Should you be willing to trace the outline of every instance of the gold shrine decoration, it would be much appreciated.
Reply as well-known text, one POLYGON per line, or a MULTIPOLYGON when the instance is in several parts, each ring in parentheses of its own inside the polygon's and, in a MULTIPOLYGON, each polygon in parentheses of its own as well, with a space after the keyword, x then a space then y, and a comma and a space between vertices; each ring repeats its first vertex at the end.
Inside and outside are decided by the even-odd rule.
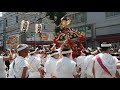
POLYGON ((70 16, 65 17, 61 18, 61 22, 59 26, 61 27, 59 28, 67 28, 69 25, 71 21, 70 18, 70 16))

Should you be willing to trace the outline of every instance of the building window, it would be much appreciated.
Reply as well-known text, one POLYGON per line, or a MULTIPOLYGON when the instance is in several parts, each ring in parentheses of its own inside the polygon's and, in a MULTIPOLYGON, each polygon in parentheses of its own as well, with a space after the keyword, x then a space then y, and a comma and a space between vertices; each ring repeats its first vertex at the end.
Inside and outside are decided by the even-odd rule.
POLYGON ((75 22, 75 14, 72 14, 71 17, 71 24, 74 24, 75 22))
POLYGON ((81 21, 81 17, 80 13, 77 13, 76 16, 76 23, 80 23, 81 21))
POLYGON ((0 22, 0 27, 2 27, 2 19, 0 22))
POLYGON ((18 16, 16 16, 16 23, 18 23, 18 16))
POLYGON ((70 18, 71 16, 71 24, 83 23, 86 22, 87 18, 87 13, 85 12, 79 12, 81 13, 76 13, 71 15, 70 18))
POLYGON ((120 16, 120 12, 106 12, 105 14, 107 18, 110 17, 120 16))
POLYGON ((8 22, 6 18, 5 22, 5 26, 8 26, 8 22))
POLYGON ((0 30, 3 30, 3 21, 1 19, 0 24, 0 30))

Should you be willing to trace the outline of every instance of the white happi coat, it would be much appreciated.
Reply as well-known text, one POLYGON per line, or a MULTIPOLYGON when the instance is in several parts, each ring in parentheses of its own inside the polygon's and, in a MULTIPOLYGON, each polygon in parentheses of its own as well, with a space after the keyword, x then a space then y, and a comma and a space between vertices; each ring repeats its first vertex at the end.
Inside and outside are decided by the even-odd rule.
POLYGON ((117 67, 116 66, 116 61, 114 57, 113 59, 113 56, 107 53, 103 53, 105 54, 101 53, 99 54, 98 54, 102 61, 102 62, 104 65, 112 75, 113 76, 111 76, 102 69, 104 68, 101 67, 96 59, 96 56, 92 58, 95 62, 94 68, 95 70, 95 78, 114 78, 115 76, 116 71, 117 67))
MULTIPOLYGON (((116 56, 113 56, 114 60, 115 59, 117 65, 118 60, 119 61, 116 56)), ((117 69, 117 70, 119 73, 120 75, 120 69, 117 69)))
POLYGON ((93 59, 94 55, 89 55, 85 58, 84 63, 84 73, 81 74, 81 78, 93 78, 94 77, 92 72, 93 64, 92 57, 93 59))
POLYGON ((27 61, 29 65, 29 78, 40 78, 40 72, 37 70, 41 67, 40 63, 41 65, 40 59, 35 56, 29 56, 29 59, 28 57, 27 61))
POLYGON ((46 61, 48 60, 48 56, 46 57, 41 57, 41 64, 45 65, 46 61))
POLYGON ((52 57, 51 57, 46 61, 45 65, 44 70, 46 73, 45 78, 50 78, 54 76, 56 76, 56 64, 58 60, 52 57))
POLYGON ((77 66, 77 68, 81 68, 81 70, 80 74, 84 73, 84 61, 86 57, 87 56, 79 56, 79 58, 78 56, 76 60, 77 66))
POLYGON ((0 56, 0 78, 6 78, 6 74, 5 67, 6 69, 5 62, 3 59, 3 56, 0 56))
MULTIPOLYGON (((9 77, 7 78, 21 78, 22 77, 23 69, 24 67, 28 67, 29 69, 29 65, 26 59, 26 58, 19 56, 17 56, 14 61, 13 61, 10 65, 9 73, 9 77), (15 60, 15 66, 14 63, 14 62, 15 60), (14 66, 14 68, 13 69, 13 64, 14 66), (15 77, 14 76, 15 74, 15 77)), ((27 70, 26 77, 27 79, 29 72, 27 70)))
POLYGON ((74 78, 73 74, 74 75, 76 75, 76 63, 71 59, 63 56, 62 59, 61 58, 58 62, 57 60, 56 66, 57 78, 74 78))

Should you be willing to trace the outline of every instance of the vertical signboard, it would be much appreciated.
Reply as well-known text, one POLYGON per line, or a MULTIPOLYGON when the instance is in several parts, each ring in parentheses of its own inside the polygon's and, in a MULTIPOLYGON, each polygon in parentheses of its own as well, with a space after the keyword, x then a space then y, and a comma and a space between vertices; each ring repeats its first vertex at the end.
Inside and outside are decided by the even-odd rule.
POLYGON ((26 41, 34 41, 35 39, 35 33, 28 33, 26 37, 26 41))
POLYGON ((85 32, 87 38, 88 37, 92 37, 92 25, 83 25, 85 26, 80 26, 78 29, 78 31, 85 32))

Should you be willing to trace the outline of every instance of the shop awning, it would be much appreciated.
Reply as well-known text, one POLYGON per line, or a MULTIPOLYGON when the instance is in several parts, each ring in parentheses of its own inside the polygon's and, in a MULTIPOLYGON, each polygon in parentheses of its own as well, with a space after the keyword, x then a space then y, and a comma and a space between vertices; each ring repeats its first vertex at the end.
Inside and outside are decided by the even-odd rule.
POLYGON ((53 41, 37 41, 35 42, 26 42, 26 44, 31 45, 48 45, 53 43, 53 41))
POLYGON ((116 40, 120 39, 120 35, 108 35, 106 36, 97 36, 95 40, 98 40, 96 41, 101 40, 116 40))

